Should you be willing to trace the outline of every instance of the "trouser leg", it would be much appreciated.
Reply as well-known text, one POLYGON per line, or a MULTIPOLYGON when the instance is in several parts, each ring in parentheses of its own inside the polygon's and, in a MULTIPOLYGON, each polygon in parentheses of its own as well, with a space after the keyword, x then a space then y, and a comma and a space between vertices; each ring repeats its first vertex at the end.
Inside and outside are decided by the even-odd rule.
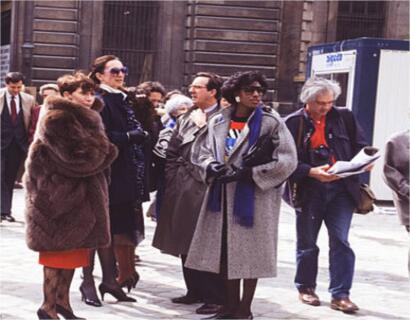
POLYGON ((307 288, 315 288, 318 269, 318 262, 319 248, 316 243, 322 222, 322 202, 319 195, 312 195, 308 202, 304 204, 301 211, 296 211, 296 227, 297 239, 296 262, 296 267, 295 284, 298 290, 301 290, 307 288))
POLYGON ((329 261, 330 281, 329 290, 334 298, 340 298, 349 296, 353 279, 355 260, 355 255, 348 241, 348 237, 352 219, 354 206, 354 201, 345 189, 343 185, 335 185, 334 195, 328 205, 328 209, 325 218, 325 223, 328 229, 329 241, 329 261))

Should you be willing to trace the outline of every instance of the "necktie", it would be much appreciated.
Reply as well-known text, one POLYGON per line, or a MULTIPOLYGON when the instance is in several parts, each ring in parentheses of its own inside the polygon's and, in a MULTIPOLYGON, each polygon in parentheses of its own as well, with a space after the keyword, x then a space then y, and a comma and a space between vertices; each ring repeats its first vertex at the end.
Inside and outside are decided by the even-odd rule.
POLYGON ((11 98, 10 109, 11 107, 11 121, 14 126, 16 124, 17 116, 16 105, 15 98, 13 95, 11 98))

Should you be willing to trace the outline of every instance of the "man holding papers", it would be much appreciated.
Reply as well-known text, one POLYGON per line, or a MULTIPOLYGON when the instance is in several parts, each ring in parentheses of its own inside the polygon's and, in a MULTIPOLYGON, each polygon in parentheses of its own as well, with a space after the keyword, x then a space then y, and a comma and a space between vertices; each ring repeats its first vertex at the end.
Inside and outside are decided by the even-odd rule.
POLYGON ((297 247, 297 264, 295 280, 295 285, 299 292, 299 299, 304 303, 314 306, 320 305, 320 301, 315 292, 318 269, 318 261, 319 249, 316 242, 323 221, 326 225, 329 236, 329 264, 330 278, 329 291, 331 295, 330 308, 348 313, 354 313, 359 309, 349 298, 354 273, 355 255, 348 242, 348 237, 353 211, 358 202, 360 184, 358 174, 343 179, 338 175, 329 173, 328 169, 338 161, 350 161, 362 149, 368 144, 364 141, 362 132, 353 115, 347 108, 340 108, 334 107, 335 102, 341 92, 340 85, 335 81, 322 78, 310 78, 304 85, 301 92, 300 99, 304 104, 302 108, 287 117, 286 123, 295 140, 298 151, 298 167, 290 178, 291 183, 297 183, 297 192, 302 206, 296 210, 297 247))

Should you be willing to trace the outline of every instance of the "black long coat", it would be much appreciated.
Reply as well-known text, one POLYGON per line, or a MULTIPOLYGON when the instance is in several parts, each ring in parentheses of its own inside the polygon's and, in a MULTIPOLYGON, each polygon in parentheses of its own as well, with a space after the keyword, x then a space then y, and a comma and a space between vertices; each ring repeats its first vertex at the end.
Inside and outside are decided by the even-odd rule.
POLYGON ((132 147, 128 140, 127 131, 128 131, 126 110, 123 106, 129 104, 122 93, 110 93, 102 90, 99 95, 102 99, 105 105, 101 115, 106 131, 107 135, 111 142, 115 144, 119 151, 118 156, 112 164, 111 169, 111 183, 109 187, 109 195, 110 205, 118 205, 132 202, 137 200, 138 196, 137 189, 136 170, 131 157, 132 147))

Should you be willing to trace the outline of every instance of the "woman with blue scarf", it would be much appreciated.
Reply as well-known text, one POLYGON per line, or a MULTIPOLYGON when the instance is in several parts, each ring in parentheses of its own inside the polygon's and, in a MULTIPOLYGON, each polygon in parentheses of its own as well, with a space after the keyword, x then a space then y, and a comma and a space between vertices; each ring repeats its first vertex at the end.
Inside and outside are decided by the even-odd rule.
POLYGON ((257 72, 241 72, 235 74, 225 82, 222 88, 222 95, 231 105, 212 118, 209 122, 205 145, 198 154, 193 156, 192 161, 203 168, 203 177, 209 184, 185 266, 189 268, 222 274, 226 280, 226 304, 221 312, 215 315, 214 319, 252 319, 251 305, 255 291, 258 278, 276 276, 277 237, 281 196, 281 185, 296 167, 296 151, 292 137, 278 114, 272 110, 263 106, 261 99, 267 88, 265 77, 257 72), (240 283, 243 278, 242 298, 240 294, 240 283))

